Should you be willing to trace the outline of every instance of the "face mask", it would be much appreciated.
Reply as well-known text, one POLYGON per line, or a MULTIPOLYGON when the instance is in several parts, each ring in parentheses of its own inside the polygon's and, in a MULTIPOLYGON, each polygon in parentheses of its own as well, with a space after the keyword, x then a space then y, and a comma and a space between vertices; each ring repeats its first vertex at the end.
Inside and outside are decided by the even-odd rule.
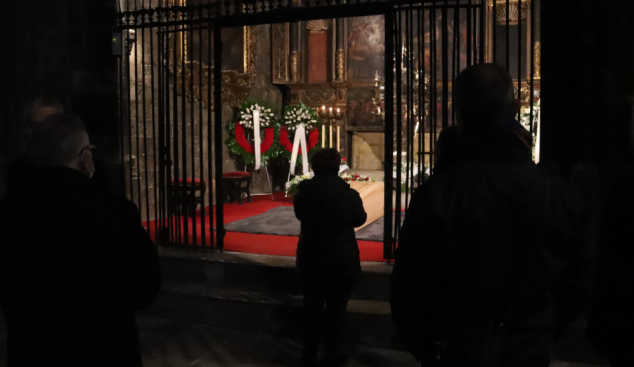
POLYGON ((92 178, 94 174, 95 170, 94 164, 91 151, 94 147, 95 146, 89 145, 82 150, 81 155, 81 159, 84 166, 89 177, 90 178, 92 178))

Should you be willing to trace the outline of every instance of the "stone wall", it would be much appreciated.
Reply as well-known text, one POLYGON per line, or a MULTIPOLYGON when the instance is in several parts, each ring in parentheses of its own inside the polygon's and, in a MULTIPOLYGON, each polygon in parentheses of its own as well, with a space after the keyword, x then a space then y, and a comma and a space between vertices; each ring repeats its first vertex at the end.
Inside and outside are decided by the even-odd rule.
MULTIPOLYGON (((158 37, 155 30, 136 31, 136 43, 131 50, 129 66, 130 75, 129 84, 129 117, 130 125, 124 124, 124 159, 127 197, 139 204, 144 219, 154 219, 156 215, 156 203, 158 195, 158 163, 159 85, 158 37)), ((206 206, 215 204, 215 180, 209 181, 209 166, 214 167, 215 144, 213 135, 208 132, 208 117, 212 118, 212 130, 214 111, 209 111, 206 104, 194 99, 184 98, 179 91, 174 102, 174 85, 172 80, 169 84, 170 99, 169 104, 169 123, 165 123, 169 130, 171 166, 172 177, 201 178, 207 182, 206 206)), ((265 25, 253 26, 256 39, 256 73, 247 99, 268 104, 279 119, 282 109, 282 95, 280 90, 271 84, 270 49, 270 25, 265 25)), ((231 154, 224 142, 228 137, 224 127, 235 115, 235 110, 224 103, 222 109, 222 142, 223 172, 246 169, 231 154)), ((259 172, 253 172, 251 194, 267 193, 271 191, 266 172, 263 167, 259 172)))

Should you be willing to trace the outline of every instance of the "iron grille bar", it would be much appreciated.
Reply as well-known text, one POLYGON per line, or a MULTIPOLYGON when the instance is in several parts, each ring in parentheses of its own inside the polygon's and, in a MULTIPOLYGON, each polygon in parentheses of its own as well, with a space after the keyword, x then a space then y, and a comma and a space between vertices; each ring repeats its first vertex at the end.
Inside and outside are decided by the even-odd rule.
MULTIPOLYGON (((222 50, 223 48, 221 36, 221 27, 217 24, 214 28, 214 113, 215 139, 216 149, 219 153, 222 142, 222 117, 221 80, 222 50)), ((222 156, 216 153, 216 180, 217 184, 216 189, 217 194, 216 201, 216 209, 217 245, 221 252, 223 251, 225 230, 224 229, 224 209, 223 205, 224 195, 224 189, 222 184, 222 176, 223 172, 222 165, 222 156)))
POLYGON ((509 34, 510 26, 509 18, 510 10, 510 0, 506 0, 506 20, 505 39, 506 45, 505 45, 506 67, 507 70, 510 70, 510 32, 509 34))
MULTIPOLYGON (((157 166, 157 155, 159 152, 157 149, 157 139, 156 116, 155 91, 160 91, 161 88, 156 88, 155 77, 156 70, 154 60, 154 35, 152 31, 150 31, 150 54, 151 76, 152 93, 151 94, 151 106, 152 110, 151 114, 152 122, 152 138, 153 160, 153 182, 154 188, 153 192, 154 202, 154 229, 155 239, 159 239, 158 226, 158 219, 160 218, 159 205, 160 201, 158 195, 157 166)), ((148 222, 151 218, 147 218, 148 222)))
MULTIPOLYGON (((118 101, 119 117, 118 121, 119 125, 120 143, 120 154, 121 162, 125 162, 125 148, 124 135, 125 137, 124 128, 124 120, 126 114, 124 110, 124 95, 125 97, 124 88, 124 75, 126 75, 123 63, 124 57, 120 57, 118 61, 119 83, 119 97, 118 101)), ((125 181, 126 172, 125 171, 125 164, 121 164, 121 175, 124 179, 122 185, 125 191, 127 184, 125 181)), ((129 89, 129 79, 125 80, 125 84, 129 89)), ((122 52, 127 54, 127 50, 123 48, 122 52)))
POLYGON ((448 45, 447 22, 447 8, 443 7, 441 10, 442 17, 441 22, 441 26, 442 30, 441 34, 442 38, 442 129, 446 128, 448 125, 449 114, 448 107, 448 93, 449 83, 448 76, 449 78, 448 61, 448 45))
MULTIPOLYGON (((144 169, 145 187, 146 217, 147 229, 149 233, 150 210, 149 189, 150 184, 148 167, 147 150, 147 141, 148 137, 147 130, 147 115, 145 106, 146 100, 146 92, 145 53, 145 49, 141 49, 142 69, 141 71, 142 75, 142 96, 143 114, 142 112, 143 120, 143 149, 144 169)), ((145 30, 141 30, 141 43, 145 46, 145 30)))
MULTIPOLYGON (((132 144, 132 129, 131 116, 132 112, 131 103, 131 88, 130 84, 131 80, 130 55, 131 51, 126 48, 126 70, 128 83, 127 100, 127 123, 129 132, 128 137, 128 146, 129 158, 130 196, 130 200, 134 201, 134 181, 132 155, 133 155, 132 144)), ((130 36, 130 32, 128 30, 127 35, 127 39, 126 43, 130 48, 131 42, 129 36, 130 36)))
POLYGON ((176 229, 175 244, 181 244, 181 221, 178 212, 178 198, 177 196, 180 191, 180 168, 179 155, 178 110, 178 97, 177 80, 176 76, 178 61, 178 52, 175 51, 178 50, 177 36, 174 34, 173 41, 173 63, 171 67, 171 75, 173 82, 173 120, 172 124, 173 134, 173 157, 172 161, 174 162, 174 177, 171 183, 172 199, 172 210, 175 215, 171 216, 174 218, 176 229))
MULTIPOLYGON (((517 99, 521 100, 521 84, 522 74, 521 70, 522 64, 522 22, 522 1, 518 0, 518 41, 517 45, 518 51, 518 77, 517 75, 518 84, 517 99)), ((517 114, 517 119, 520 120, 521 108, 517 114)), ((508 19, 508 14, 507 17, 508 19)))
MULTIPOLYGON (((178 194, 181 207, 180 216, 178 219, 183 236, 183 242, 185 246, 189 246, 189 201, 187 197, 188 193, 186 192, 188 183, 187 164, 187 123, 186 96, 187 92, 185 87, 186 85, 186 74, 185 70, 186 62, 185 56, 186 52, 186 32, 180 32, 180 38, 181 62, 180 66, 181 72, 181 97, 180 95, 181 102, 180 106, 181 118, 181 134, 182 172, 180 188, 178 194)), ((175 64, 175 85, 178 78, 178 66, 175 64)))
POLYGON ((471 23, 472 17, 472 0, 468 0, 469 7, 466 9, 466 13, 467 41, 466 45, 467 67, 472 65, 472 21, 471 23))
MULTIPOLYGON (((193 91, 194 87, 194 69, 192 68, 190 75, 190 85, 189 89, 190 97, 190 115, 191 135, 190 139, 191 169, 192 188, 196 186, 195 145, 195 119, 194 100, 195 96, 193 91)), ((188 202, 191 207, 187 211, 191 211, 192 233, 194 246, 198 246, 196 211, 196 205, 195 193, 192 189, 191 198, 189 198, 188 202)), ((192 44, 193 46, 193 31, 189 31, 189 39, 192 44)), ((191 64, 193 67, 193 53, 191 56, 192 63, 191 64)), ((199 135, 199 140, 202 140, 202 135, 199 135)), ((186 37, 188 33, 184 33, 186 37)), ((184 74, 182 78, 186 78, 184 74)))
MULTIPOLYGON (((212 140, 215 136, 212 124, 212 96, 211 89, 209 86, 207 96, 207 151, 208 173, 207 178, 210 186, 209 195, 210 210, 209 215, 210 242, 212 251, 215 245, 214 228, 213 195, 213 167, 214 163, 212 160, 212 140)), ((212 37, 207 37, 207 52, 208 60, 212 60, 212 47, 213 49, 212 37)), ((212 77, 211 72, 207 71, 207 85, 210 86, 212 81, 212 77)), ((216 190, 220 184, 216 181, 216 190)))
POLYGON ((385 77, 385 88, 384 92, 385 100, 385 149, 384 178, 385 182, 384 201, 384 250, 383 254, 384 258, 389 260, 393 258, 393 251, 395 244, 393 240, 392 233, 393 216, 392 209, 393 182, 392 178, 393 164, 394 124, 394 76, 393 72, 394 64, 394 43, 395 31, 394 16, 393 12, 389 11, 385 13, 385 69, 384 73, 385 77))
POLYGON ((430 107, 432 114, 430 125, 432 135, 430 140, 429 138, 431 157, 432 163, 435 158, 436 154, 434 147, 436 140, 436 132, 438 124, 438 108, 436 107, 438 104, 438 97, 436 84, 437 78, 437 66, 436 64, 438 60, 436 56, 437 51, 436 36, 436 20, 437 12, 434 2, 434 7, 430 12, 429 17, 430 21, 429 34, 430 32, 429 43, 430 41, 429 48, 431 54, 429 58, 430 62, 430 70, 431 88, 430 107))
MULTIPOLYGON (((480 14, 481 18, 480 31, 480 59, 479 63, 484 63, 485 58, 484 54, 485 54, 484 46, 485 48, 485 32, 486 26, 485 22, 486 16, 486 4, 485 0, 480 0, 481 4, 480 14)), ((492 44, 490 45, 492 48, 492 55, 493 59, 491 61, 496 64, 497 60, 497 31, 496 20, 497 0, 493 0, 493 11, 491 17, 494 18, 490 20, 492 23, 492 44)))
POLYGON ((164 94, 163 62, 164 58, 163 49, 164 35, 157 34, 158 44, 158 59, 162 61, 158 65, 157 69, 158 79, 158 123, 158 151, 155 150, 155 156, 156 160, 155 169, 158 170, 158 200, 156 204, 158 210, 158 214, 155 220, 155 225, 157 228, 157 234, 156 239, 158 244, 164 245, 166 241, 164 236, 166 225, 166 213, 165 209, 166 199, 164 195, 165 187, 164 183, 165 179, 164 169, 165 165, 165 157, 164 126, 165 122, 164 111, 164 94))
MULTIPOLYGON (((533 0, 530 4, 530 37, 531 41, 530 48, 530 60, 527 56, 527 62, 530 62, 530 90, 529 102, 530 104, 529 109, 529 114, 530 122, 529 127, 531 134, 534 132, 533 115, 534 117, 534 85, 535 63, 535 1, 537 0, 533 0)), ((537 141, 534 143, 537 144, 537 141)))
POLYGON ((162 65, 165 96, 165 116, 164 131, 168 133, 164 136, 165 145, 165 150, 163 154, 165 158, 165 163, 163 169, 167 174, 166 180, 163 183, 165 187, 164 194, 166 198, 165 214, 167 219, 166 222, 167 225, 166 230, 169 235, 169 244, 175 244, 175 223, 172 214, 174 204, 171 193, 173 186, 171 182, 174 176, 172 153, 172 141, 169 135, 171 124, 173 109, 170 102, 172 100, 170 86, 170 58, 169 56, 170 40, 166 35, 163 37, 164 41, 163 51, 164 53, 164 65, 162 65))
MULTIPOLYGON (((138 54, 139 48, 135 42, 134 47, 134 69, 135 81, 134 88, 135 94, 134 98, 135 108, 135 119, 136 143, 136 161, 135 159, 137 176, 136 175, 138 202, 139 202, 140 212, 142 212, 143 204, 143 197, 141 193, 141 187, 142 175, 140 161, 141 163, 139 132, 139 93, 138 89, 139 83, 138 64, 137 60, 139 59, 138 54)), ((134 20, 135 24, 139 20, 137 15, 134 20)), ((138 42, 138 37, 135 33, 135 41, 138 42)))
MULTIPOLYGON (((396 73, 395 77, 396 81, 396 96, 395 98, 396 108, 396 177, 395 210, 394 215, 395 221, 393 231, 393 237, 398 241, 398 232, 400 228, 401 195, 402 191, 402 135, 402 128, 403 122, 402 115, 402 59, 403 49, 401 28, 402 20, 402 10, 399 3, 396 13, 396 24, 395 35, 396 57, 395 61, 396 65, 396 73)), ((390 144, 394 144, 393 140, 390 144)))
POLYGON ((416 9, 417 28, 418 38, 418 66, 417 70, 418 84, 418 102, 419 112, 417 116, 418 118, 418 149, 417 153, 418 163, 418 174, 417 187, 421 186, 424 178, 425 154, 425 116, 426 112, 425 101, 425 96, 424 92, 425 88, 425 42, 424 37, 419 36, 425 34, 424 29, 424 15, 425 11, 420 9, 416 9))
MULTIPOLYGON (((199 175, 201 182, 205 181, 204 166, 204 151, 203 142, 204 138, 203 121, 203 83, 202 85, 203 77, 203 67, 202 59, 203 51, 202 44, 203 46, 202 27, 199 27, 198 40, 199 38, 199 45, 198 52, 200 65, 199 70, 198 83, 199 97, 199 129, 199 175)), ((205 195, 201 192, 201 244, 204 250, 207 244, 206 239, 206 218, 205 195)), ((212 182, 208 181, 211 194, 212 182)), ((212 163, 208 160, 208 166, 212 163)), ((205 182, 205 190, 207 184, 205 182)))

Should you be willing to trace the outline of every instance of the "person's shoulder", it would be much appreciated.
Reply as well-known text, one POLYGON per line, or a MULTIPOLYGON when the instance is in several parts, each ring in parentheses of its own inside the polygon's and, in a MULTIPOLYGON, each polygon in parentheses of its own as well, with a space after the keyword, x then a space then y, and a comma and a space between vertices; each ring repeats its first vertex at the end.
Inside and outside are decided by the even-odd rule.
POLYGON ((137 216, 138 214, 138 208, 136 204, 119 194, 110 191, 106 191, 96 188, 92 190, 95 197, 97 204, 104 213, 109 213, 106 215, 121 215, 125 214, 137 216))

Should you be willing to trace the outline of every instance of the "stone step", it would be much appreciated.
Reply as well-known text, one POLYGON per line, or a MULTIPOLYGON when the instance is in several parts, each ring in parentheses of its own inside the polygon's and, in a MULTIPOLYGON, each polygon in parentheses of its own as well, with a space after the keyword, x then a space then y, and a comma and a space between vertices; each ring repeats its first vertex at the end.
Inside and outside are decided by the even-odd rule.
MULTIPOLYGON (((226 252, 192 251, 170 248, 159 248, 160 263, 166 280, 176 280, 192 284, 196 283, 262 292, 284 293, 298 295, 300 292, 298 275, 295 265, 295 257, 248 254, 226 252)), ((362 262, 363 278, 356 286, 351 297, 353 299, 377 301, 389 301, 389 288, 392 266, 385 263, 373 262, 362 262)))
MULTIPOLYGON (((193 251, 169 248, 160 248, 159 253, 165 281, 162 292, 150 309, 143 312, 148 315, 164 317, 284 335, 299 336, 301 324, 301 298, 294 257, 274 256, 225 252, 193 251)), ((364 277, 354 290, 349 303, 344 339, 345 341, 373 346, 402 349, 402 344, 396 339, 395 328, 390 319, 389 288, 392 267, 385 263, 367 263, 363 262, 364 277)), ((585 335, 586 326, 583 318, 573 324, 565 337, 556 344, 552 354, 554 359, 591 363, 606 363, 605 359, 597 355, 587 341, 585 335)))
MULTIPOLYGON (((301 314, 302 296, 293 294, 255 291, 223 286, 169 280, 165 280, 160 295, 150 308, 142 312, 141 315, 169 318, 215 325, 297 337, 301 336, 301 314)), ((396 339, 395 329, 390 317, 389 302, 351 299, 348 305, 343 337, 343 341, 379 347, 403 349, 396 339)))

